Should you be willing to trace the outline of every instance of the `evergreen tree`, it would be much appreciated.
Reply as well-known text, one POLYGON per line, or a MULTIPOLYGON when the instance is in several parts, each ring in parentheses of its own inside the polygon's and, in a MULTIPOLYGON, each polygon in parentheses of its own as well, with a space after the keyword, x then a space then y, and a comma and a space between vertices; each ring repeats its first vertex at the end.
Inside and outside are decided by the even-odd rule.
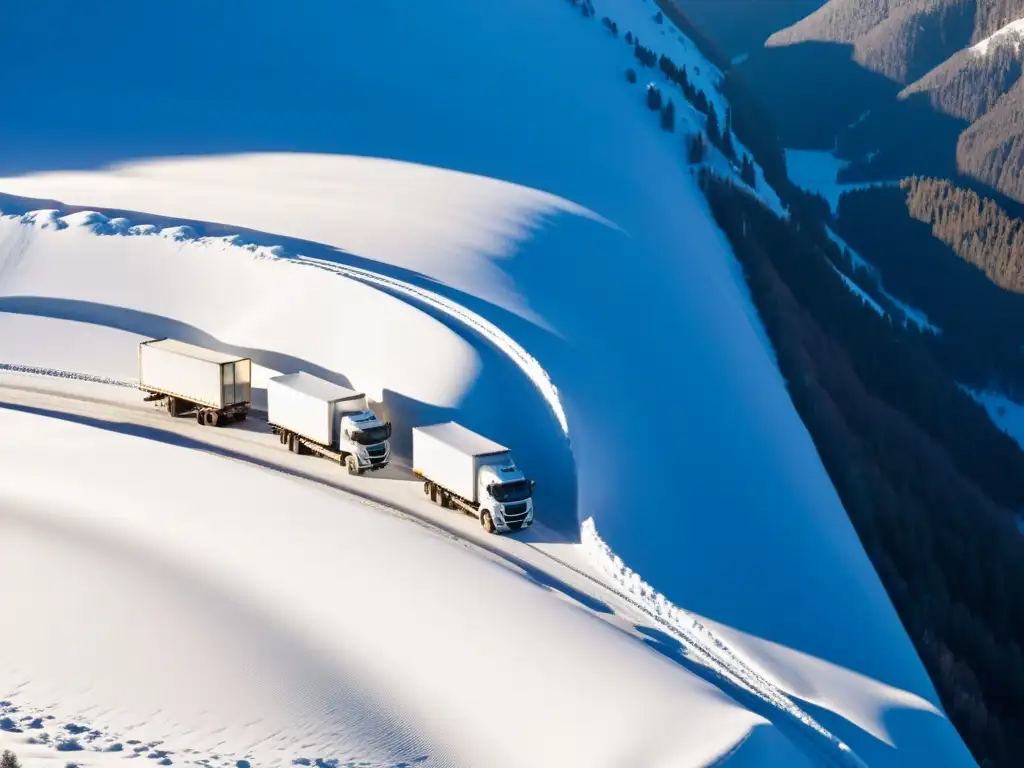
POLYGON ((637 74, 635 70, 629 67, 626 71, 626 78, 629 83, 637 83, 637 74))
POLYGON ((663 13, 660 11, 658 11, 654 18, 655 23, 660 24, 664 23, 663 22, 663 13))
POLYGON ((661 128, 669 132, 674 132, 675 124, 675 112, 673 103, 670 98, 661 110, 661 128))
POLYGON ((631 32, 627 32, 625 36, 625 40, 627 44, 632 44, 633 42, 633 37, 631 32))
POLYGON ((744 154, 742 159, 741 170, 741 178, 744 183, 753 189, 756 189, 756 171, 754 163, 748 155, 744 154))
POLYGON ((731 108, 727 107, 724 128, 722 132, 722 142, 721 147, 724 154, 731 160, 736 160, 736 153, 732 137, 732 113, 731 108))
POLYGON ((21 764, 13 751, 5 750, 0 757, 0 768, 21 768, 21 764))
POLYGON ((708 103, 707 133, 710 143, 716 146, 720 146, 721 142, 721 138, 718 117, 713 104, 708 103))
POLYGON ((704 114, 708 114, 710 105, 705 93, 701 90, 696 90, 693 102, 696 109, 704 114))
POLYGON ((688 137, 688 162, 695 165, 703 162, 705 155, 705 145, 703 133, 699 129, 696 133, 688 137))
POLYGON ((659 110, 662 104, 662 96, 660 90, 652 83, 650 83, 647 88, 647 106, 653 111, 659 110))

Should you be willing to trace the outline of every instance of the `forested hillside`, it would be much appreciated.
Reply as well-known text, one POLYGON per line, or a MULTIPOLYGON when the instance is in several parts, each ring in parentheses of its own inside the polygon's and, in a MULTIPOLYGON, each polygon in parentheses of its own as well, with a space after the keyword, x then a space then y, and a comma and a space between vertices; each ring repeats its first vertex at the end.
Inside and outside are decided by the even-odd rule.
POLYGON ((712 210, 734 247, 772 341, 795 404, 807 426, 865 546, 924 661, 950 716, 981 765, 1011 768, 1024 747, 1024 609, 1024 538, 1017 533, 1012 512, 1024 503, 1024 454, 953 381, 933 357, 924 335, 892 325, 850 292, 829 264, 842 258, 818 222, 804 218, 797 225, 777 218, 741 189, 706 174, 704 182, 712 210))
POLYGON ((954 250, 960 257, 984 271, 990 280, 1002 288, 1024 294, 1024 221, 1011 217, 994 201, 982 197, 972 190, 956 187, 946 180, 926 178, 912 178, 904 181, 901 186, 907 193, 907 208, 911 216, 931 225, 931 233, 954 250))
MULTIPOLYGON (((704 187, 714 214, 734 246, 795 402, 837 489, 954 722, 982 766, 1014 767, 1024 748, 1024 538, 1016 531, 1016 513, 1024 507, 1024 452, 960 385, 1024 396, 1024 226, 1012 210, 965 186, 963 173, 1024 200, 1013 160, 1024 126, 1014 128, 1021 67, 1016 48, 1000 40, 980 52, 967 50, 1024 13, 1024 0, 832 0, 795 25, 772 36, 768 46, 737 67, 775 120, 784 146, 832 149, 837 142, 854 178, 907 178, 899 185, 843 194, 835 220, 822 201, 789 189, 783 196, 793 215, 788 222, 777 218, 739 187, 703 171, 704 187), (889 293, 926 313, 939 332, 920 331, 880 288, 879 275, 889 293), (829 224, 878 271, 861 270, 825 233, 829 224), (885 317, 850 290, 833 266, 859 283, 889 315, 885 317), (922 177, 924 173, 942 174, 950 180, 922 177)), ((681 4, 698 19, 700 0, 681 4)))
POLYGON ((997 103, 995 107, 976 122, 961 135, 956 151, 957 164, 961 171, 1024 204, 1024 143, 1021 139, 1024 134, 1024 83, 1018 80, 1010 91, 997 103))
POLYGON ((1024 142, 1018 141, 1024 130, 1024 87, 1020 86, 1024 57, 1019 20, 1024 19, 1024 0, 831 0, 815 12, 768 38, 767 48, 743 65, 773 108, 788 146, 828 148, 836 145, 841 156, 852 162, 844 180, 887 179, 917 174, 973 179, 992 190, 1024 203, 1024 142), (835 94, 842 93, 846 98, 837 104, 835 94))
POLYGON ((983 55, 972 49, 965 49, 899 93, 902 100, 919 93, 925 95, 930 105, 937 111, 973 122, 992 109, 1021 77, 1023 56, 1019 45, 1010 37, 991 44, 983 55))
POLYGON ((971 42, 976 33, 977 0, 831 0, 824 7, 794 25, 771 36, 768 41, 769 46, 785 46, 811 41, 824 41, 852 44, 857 61, 870 70, 902 83, 908 83, 924 75, 971 42))
POLYGON ((947 182, 932 182, 910 179, 898 187, 866 189, 842 195, 835 228, 852 247, 879 269, 887 289, 927 314, 942 330, 941 334, 923 338, 935 358, 955 380, 978 389, 997 389, 1012 397, 1024 398, 1024 295, 1002 288, 986 276, 985 266, 1008 277, 1017 269, 1011 265, 1020 246, 1013 241, 992 250, 991 262, 981 254, 995 239, 1012 236, 1020 227, 992 202, 983 203, 969 190, 955 188, 947 182))

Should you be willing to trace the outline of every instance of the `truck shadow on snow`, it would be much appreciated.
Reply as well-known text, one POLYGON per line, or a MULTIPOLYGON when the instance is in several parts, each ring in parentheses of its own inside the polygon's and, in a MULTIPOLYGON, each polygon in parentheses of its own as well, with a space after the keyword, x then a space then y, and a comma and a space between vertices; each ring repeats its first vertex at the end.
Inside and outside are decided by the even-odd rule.
MULTIPOLYGON (((228 344, 195 326, 175 319, 135 309, 76 299, 38 296, 0 296, 0 312, 81 322, 154 338, 171 338, 225 353, 248 357, 256 364, 276 371, 287 372, 302 370, 344 387, 352 387, 345 376, 307 360, 276 351, 228 344)), ((266 408, 265 389, 254 388, 254 408, 266 408)))
MULTIPOLYGON (((395 510, 429 528, 459 541, 466 541, 456 526, 429 518, 411 509, 396 507, 392 502, 363 489, 332 482, 321 477, 281 464, 171 431, 129 422, 109 420, 58 411, 46 408, 4 402, 0 401, 0 409, 14 411, 69 422, 124 435, 214 454, 316 483, 395 510)), ((539 587, 561 593, 592 612, 604 614, 615 613, 606 602, 585 593, 517 556, 498 547, 478 541, 474 543, 509 566, 519 570, 529 582, 539 587)), ((518 538, 517 534, 510 534, 510 538, 518 538)))

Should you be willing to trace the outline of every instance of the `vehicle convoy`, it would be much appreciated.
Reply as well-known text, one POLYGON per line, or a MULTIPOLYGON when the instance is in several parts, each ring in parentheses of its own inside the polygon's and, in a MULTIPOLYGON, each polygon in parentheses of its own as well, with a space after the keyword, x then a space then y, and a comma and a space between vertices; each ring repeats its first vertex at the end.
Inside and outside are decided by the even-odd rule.
POLYGON ((146 402, 166 400, 166 407, 171 416, 195 415, 198 423, 210 426, 219 426, 231 421, 243 421, 251 409, 251 359, 235 355, 218 352, 176 340, 164 338, 141 342, 139 346, 139 388, 146 393, 146 402))
POLYGON ((383 469, 390 459, 391 424, 383 422, 369 406, 365 394, 342 387, 305 372, 270 377, 267 386, 268 420, 272 430, 291 451, 298 453, 315 453, 344 465, 351 475, 383 469))
POLYGON ((534 520, 533 491, 534 485, 515 464, 509 449, 454 422, 412 428, 413 472, 424 479, 424 492, 433 501, 446 508, 459 509, 475 516, 489 533, 513 531, 530 526, 534 520))

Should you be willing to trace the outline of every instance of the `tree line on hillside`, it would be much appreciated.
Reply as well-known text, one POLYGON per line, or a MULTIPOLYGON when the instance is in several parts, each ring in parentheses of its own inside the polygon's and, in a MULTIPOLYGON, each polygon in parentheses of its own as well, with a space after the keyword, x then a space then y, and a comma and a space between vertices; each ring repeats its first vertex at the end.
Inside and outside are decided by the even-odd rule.
POLYGON ((1008 35, 1002 42, 998 38, 990 45, 985 56, 954 57, 907 88, 901 95, 904 99, 913 94, 922 94, 931 106, 938 111, 972 123, 988 112, 1022 75, 1022 62, 1016 39, 1008 35))
POLYGON ((865 305, 844 284, 828 263, 842 258, 817 219, 781 220, 740 187, 702 170, 702 182, 714 216, 732 244, 776 353, 792 398, 868 554, 922 660, 954 725, 983 767, 1010 768, 1024 751, 1024 612, 1024 539, 1016 530, 1012 512, 1024 504, 1024 451, 993 425, 982 407, 964 393, 933 358, 922 334, 895 325, 865 305))
MULTIPOLYGON (((735 147, 733 125, 733 111, 730 105, 726 110, 724 125, 720 120, 713 104, 704 92, 692 83, 685 65, 680 67, 669 57, 664 54, 658 55, 650 48, 643 45, 637 35, 628 30, 625 35, 626 43, 632 45, 634 56, 642 68, 654 68, 656 64, 667 80, 679 87, 684 96, 698 112, 706 115, 706 128, 709 142, 719 150, 739 172, 741 180, 751 188, 756 188, 757 179, 755 163, 747 153, 740 156, 735 147)), ((674 133, 676 122, 675 106, 671 99, 666 99, 659 87, 649 82, 646 91, 646 103, 649 109, 659 113, 661 129, 674 133)), ((696 165, 703 162, 706 157, 706 147, 702 131, 686 136, 686 150, 688 163, 696 165)), ((615 37, 618 33, 618 24, 607 15, 601 22, 615 37)), ((634 68, 628 68, 625 74, 627 82, 634 84, 638 82, 638 74, 634 68)))
POLYGON ((1009 217, 999 206, 944 181, 909 179, 900 187, 880 187, 845 193, 840 200, 835 228, 860 254, 878 268, 889 291, 925 313, 943 332, 926 338, 935 358, 960 382, 979 388, 997 388, 1014 399, 1024 399, 1024 295, 1012 289, 1022 285, 1021 223, 1009 217))
MULTIPOLYGON (((766 180, 786 199, 786 194, 795 190, 786 178, 784 156, 779 143, 769 129, 770 123, 763 112, 754 110, 752 95, 735 74, 725 82, 731 91, 723 125, 706 93, 691 82, 685 64, 681 67, 664 54, 657 55, 653 49, 646 47, 631 30, 624 34, 625 42, 633 47, 634 56, 642 68, 653 68, 657 65, 668 80, 678 86, 686 99, 699 112, 707 116, 708 141, 721 151, 737 170, 742 181, 752 188, 756 188, 757 179, 755 159, 761 159, 766 180), (733 138, 734 134, 747 145, 753 156, 737 153, 733 138), (738 122, 734 122, 733 99, 740 104, 738 122)), ((647 88, 647 104, 650 109, 660 112, 662 128, 670 133, 675 131, 675 106, 670 99, 664 100, 660 89, 647 88)), ((699 132, 686 137, 687 161, 692 164, 700 164, 706 157, 704 138, 699 132)), ((667 11, 676 25, 692 31, 692 27, 676 7, 667 11)), ((584 17, 595 17, 595 12, 588 0, 567 0, 572 5, 582 7, 584 17)), ((617 22, 607 15, 600 21, 613 37, 618 37, 619 29, 617 22)), ((638 83, 638 73, 630 67, 625 74, 628 83, 638 83)), ((654 18, 657 23, 663 23, 663 14, 660 10, 654 18)))
POLYGON ((982 197, 972 190, 954 186, 950 181, 942 179, 911 177, 901 181, 901 188, 907 192, 907 210, 915 219, 930 224, 932 234, 951 247, 960 257, 979 268, 999 287, 1018 293, 1024 293, 1024 220, 1013 218, 994 201, 982 197))

